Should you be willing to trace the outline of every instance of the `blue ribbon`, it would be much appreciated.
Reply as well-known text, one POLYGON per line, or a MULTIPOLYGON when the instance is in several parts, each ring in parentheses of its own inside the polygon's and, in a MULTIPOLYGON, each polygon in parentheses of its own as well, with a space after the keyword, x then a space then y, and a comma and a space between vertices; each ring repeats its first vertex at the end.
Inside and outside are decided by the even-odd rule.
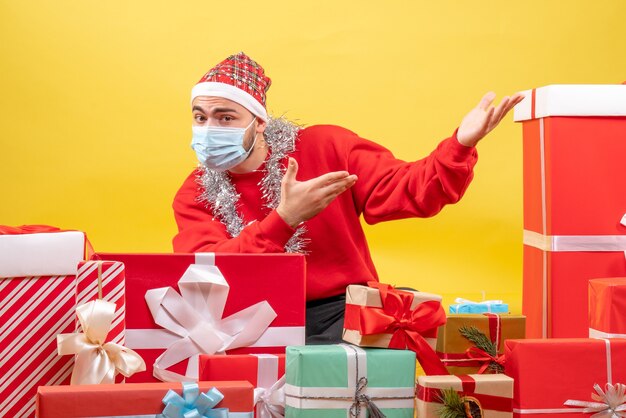
POLYGON ((201 392, 197 383, 183 382, 183 395, 181 396, 173 390, 168 391, 162 401, 166 405, 162 413, 163 418, 228 418, 229 408, 214 408, 225 396, 215 387, 204 393, 201 392))

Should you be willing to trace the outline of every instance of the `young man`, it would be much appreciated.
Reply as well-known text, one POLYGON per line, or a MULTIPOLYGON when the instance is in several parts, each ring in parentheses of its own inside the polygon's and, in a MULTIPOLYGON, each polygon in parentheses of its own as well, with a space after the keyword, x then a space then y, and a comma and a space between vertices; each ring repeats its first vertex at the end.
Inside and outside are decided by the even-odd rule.
POLYGON ((489 93, 467 114, 454 134, 440 143, 428 157, 414 162, 399 161, 387 149, 339 126, 321 125, 300 128, 283 119, 271 119, 266 112, 266 93, 271 83, 263 68, 244 54, 240 53, 229 57, 205 74, 192 90, 193 139, 192 144, 201 165, 189 175, 175 197, 173 206, 179 230, 173 241, 175 252, 301 252, 307 256, 307 343, 333 343, 341 340, 346 286, 378 279, 359 219, 362 215, 368 224, 403 218, 434 216, 446 204, 458 202, 472 179, 477 156, 475 145, 493 129, 522 96, 505 97, 497 107, 491 106, 496 94, 489 93))

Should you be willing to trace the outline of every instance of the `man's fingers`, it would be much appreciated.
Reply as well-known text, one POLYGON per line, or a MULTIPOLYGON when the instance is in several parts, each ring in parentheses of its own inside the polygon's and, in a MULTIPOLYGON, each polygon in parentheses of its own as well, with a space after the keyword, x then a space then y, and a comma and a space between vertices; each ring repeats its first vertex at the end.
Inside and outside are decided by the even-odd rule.
POLYGON ((490 126, 494 126, 498 124, 504 114, 510 103, 510 99, 509 97, 505 97, 495 110, 491 119, 490 126))
POLYGON ((298 165, 297 161, 293 158, 290 157, 289 160, 288 164, 287 169, 283 178, 283 182, 288 182, 295 181, 296 176, 298 169, 298 165))
POLYGON ((346 171, 340 171, 334 172, 327 173, 316 178, 309 180, 312 186, 317 187, 323 187, 327 185, 348 177, 349 173, 346 171))
POLYGON ((489 92, 485 94, 481 100, 478 105, 479 108, 486 111, 493 101, 497 95, 493 92, 489 92))
POLYGON ((328 185, 323 188, 324 193, 330 195, 334 194, 337 195, 341 193, 355 184, 357 180, 357 175, 351 175, 347 177, 336 181, 328 185))
POLYGON ((485 118, 483 123, 482 130, 485 132, 490 129, 491 125, 491 120, 492 122, 495 110, 496 109, 492 106, 487 110, 487 114, 485 118))

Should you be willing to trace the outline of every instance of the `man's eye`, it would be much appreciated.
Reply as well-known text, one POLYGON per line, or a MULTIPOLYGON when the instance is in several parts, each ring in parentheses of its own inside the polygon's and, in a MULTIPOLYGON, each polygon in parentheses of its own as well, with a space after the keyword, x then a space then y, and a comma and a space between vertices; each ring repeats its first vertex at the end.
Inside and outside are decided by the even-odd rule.
POLYGON ((202 115, 198 114, 194 116, 194 120, 199 123, 206 121, 206 118, 202 115))
POLYGON ((233 117, 228 115, 224 115, 223 117, 222 115, 222 120, 228 122, 233 121, 234 119, 233 117))

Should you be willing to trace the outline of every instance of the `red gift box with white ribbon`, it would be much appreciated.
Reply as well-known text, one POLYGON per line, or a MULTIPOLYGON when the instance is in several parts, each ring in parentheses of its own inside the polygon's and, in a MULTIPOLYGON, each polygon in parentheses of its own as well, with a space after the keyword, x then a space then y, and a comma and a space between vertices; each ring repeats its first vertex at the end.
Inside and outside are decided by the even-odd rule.
POLYGON ((620 339, 544 339, 510 340, 505 341, 505 374, 515 379, 513 409, 514 417, 525 418, 541 418, 550 416, 564 418, 577 418, 589 416, 589 412, 604 412, 609 416, 608 409, 622 407, 617 411, 624 411, 626 407, 626 398, 623 393, 618 397, 620 385, 626 383, 626 340, 620 339), (603 394, 598 393, 598 388, 603 394))
POLYGON ((593 279, 589 281, 589 336, 597 338, 626 338, 626 277, 614 278, 593 279))
POLYGON ((593 278, 626 276, 626 192, 626 165, 623 160, 626 153, 626 85, 552 85, 527 91, 525 99, 514 108, 514 120, 523 123, 524 217, 524 257, 523 312, 527 317, 527 337, 584 337, 588 335, 586 304, 588 280, 593 278))
POLYGON ((126 382, 197 380, 199 355, 226 352, 230 354, 259 353, 284 353, 286 345, 303 345, 305 334, 305 260, 303 255, 277 254, 218 254, 208 253, 186 254, 120 254, 103 253, 94 255, 94 259, 99 259, 124 262, 126 270, 126 346, 142 356, 148 370, 126 378, 126 382))

